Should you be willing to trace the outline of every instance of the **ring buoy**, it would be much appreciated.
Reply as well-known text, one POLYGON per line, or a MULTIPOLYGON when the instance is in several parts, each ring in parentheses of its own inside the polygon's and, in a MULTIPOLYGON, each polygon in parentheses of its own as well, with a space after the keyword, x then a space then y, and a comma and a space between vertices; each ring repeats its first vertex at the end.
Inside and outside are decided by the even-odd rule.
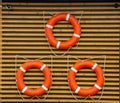
POLYGON ((81 33, 81 28, 80 24, 79 24, 77 19, 75 18, 76 17, 67 13, 59 13, 55 15, 50 18, 47 23, 45 28, 46 36, 48 40, 49 43, 54 47, 58 49, 67 49, 75 45, 79 40, 81 33), (61 42, 56 39, 53 34, 53 27, 58 21, 62 21, 60 20, 65 20, 69 22, 73 25, 74 29, 74 33, 72 37, 72 39, 71 37, 68 41, 64 42, 61 42))
POLYGON ((40 61, 37 60, 33 61, 28 61, 23 64, 22 65, 18 70, 16 74, 16 84, 19 90, 23 93, 28 96, 40 96, 42 95, 49 89, 52 82, 52 76, 49 68, 43 63, 40 61), (32 89, 27 87, 24 82, 24 76, 26 71, 30 69, 31 69, 33 68, 40 69, 43 73, 45 78, 44 82, 42 86, 36 89, 32 89))
POLYGON ((98 93, 99 91, 100 90, 101 90, 104 84, 104 76, 103 71, 99 65, 94 62, 90 60, 87 60, 83 61, 79 61, 73 65, 73 68, 72 66, 68 73, 68 79, 69 85, 72 90, 73 91, 77 94, 81 96, 92 96, 98 93), (90 88, 86 89, 82 88, 79 88, 81 87, 77 85, 79 84, 77 84, 75 79, 76 75, 76 74, 80 69, 84 69, 85 68, 89 68, 93 70, 96 74, 97 76, 97 80, 94 86, 90 88))

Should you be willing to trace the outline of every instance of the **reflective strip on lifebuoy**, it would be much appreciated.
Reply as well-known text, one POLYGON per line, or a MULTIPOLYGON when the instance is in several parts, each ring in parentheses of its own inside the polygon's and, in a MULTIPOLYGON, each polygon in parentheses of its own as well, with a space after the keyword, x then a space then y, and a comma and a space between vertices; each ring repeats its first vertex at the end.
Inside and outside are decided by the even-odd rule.
POLYGON ((22 65, 18 70, 16 74, 16 85, 17 85, 19 90, 23 93, 28 96, 40 96, 44 94, 50 87, 52 82, 52 76, 49 68, 43 63, 40 61, 36 60, 34 61, 30 61, 26 62, 23 64, 22 65), (45 78, 44 81, 43 85, 40 87, 36 89, 32 89, 27 87, 24 82, 24 76, 26 71, 30 69, 31 69, 33 68, 40 69, 43 73, 45 78))
POLYGON ((69 71, 68 76, 68 80, 70 88, 76 93, 81 96, 92 96, 98 93, 99 91, 100 90, 101 90, 104 84, 104 74, 102 69, 99 65, 94 62, 90 60, 86 60, 84 61, 79 61, 73 65, 73 66, 69 71), (86 89, 82 88, 80 88, 76 82, 75 78, 76 76, 77 71, 81 70, 79 69, 83 69, 85 68, 89 68, 93 70, 96 74, 97 76, 97 80, 94 86, 90 88, 86 89))
POLYGON ((74 16, 67 13, 60 13, 58 14, 57 14, 51 17, 48 21, 45 28, 46 36, 48 40, 51 45, 58 49, 67 49, 73 46, 79 41, 81 33, 81 27, 79 23, 78 22, 78 21, 74 16), (53 30, 52 30, 54 25, 59 21, 62 21, 60 20, 65 20, 71 23, 74 28, 74 33, 72 37, 72 39, 71 37, 68 41, 64 42, 61 42, 56 39, 53 34, 53 30))

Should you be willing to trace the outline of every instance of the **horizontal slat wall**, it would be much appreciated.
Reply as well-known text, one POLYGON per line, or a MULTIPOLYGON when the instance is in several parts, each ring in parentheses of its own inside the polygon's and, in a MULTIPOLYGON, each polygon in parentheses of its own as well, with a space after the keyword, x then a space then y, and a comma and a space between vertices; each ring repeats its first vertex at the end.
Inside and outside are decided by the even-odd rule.
MULTIPOLYGON (((118 103, 119 101, 119 46, 120 46, 119 42, 120 34, 119 36, 120 28, 120 7, 116 8, 114 6, 114 2, 109 3, 3 3, 1 20, 2 24, 2 36, 0 40, 2 40, 2 51, 0 51, 2 54, 2 69, 0 69, 1 78, 0 81, 0 89, 1 93, 0 94, 1 102, 32 102, 72 102, 70 103, 81 102, 74 99, 70 92, 67 80, 67 68, 69 68, 79 59, 83 59, 94 58, 93 60, 99 64, 103 69, 105 73, 105 83, 103 95, 100 101, 94 101, 89 98, 83 102, 88 102, 92 103, 94 102, 98 103, 98 102, 102 103, 106 102, 107 103, 118 103), (20 95, 29 100, 22 100, 17 90, 15 80, 15 71, 17 70, 15 67, 15 57, 17 57, 16 62, 17 68, 26 61, 25 58, 35 60, 33 59, 43 58, 42 61, 46 63, 52 71, 53 81, 49 95, 45 101, 34 98, 32 101, 30 101, 28 97, 23 94, 20 95), (74 47, 68 52, 63 56, 55 56, 51 50, 52 49, 57 55, 60 55, 67 51, 61 51, 51 47, 51 49, 50 48, 46 39, 45 34, 44 25, 51 16, 60 12, 69 12, 74 15, 75 15, 77 19, 81 18, 80 23, 82 27, 82 35, 77 47, 74 47), (11 5, 11 10, 7 10, 4 5, 11 5), (106 55, 106 61, 104 60, 106 55), (52 56, 52 61, 51 58, 51 54, 52 56)), ((78 84, 83 88, 87 88, 94 85, 96 79, 96 75, 92 71, 87 69, 83 69, 77 73, 76 79, 78 84)), ((73 28, 70 24, 65 21, 61 21, 55 25, 54 30, 54 35, 60 40, 68 40, 73 33, 73 28)), ((26 73, 25 78, 25 82, 28 86, 32 88, 36 88, 43 83, 44 78, 42 73, 37 70, 32 69, 26 73)), ((97 100, 101 96, 102 91, 92 97, 97 100)), ((74 94, 76 98, 83 99, 85 97, 81 97, 74 94)), ((43 97, 47 96, 45 94, 43 97)))

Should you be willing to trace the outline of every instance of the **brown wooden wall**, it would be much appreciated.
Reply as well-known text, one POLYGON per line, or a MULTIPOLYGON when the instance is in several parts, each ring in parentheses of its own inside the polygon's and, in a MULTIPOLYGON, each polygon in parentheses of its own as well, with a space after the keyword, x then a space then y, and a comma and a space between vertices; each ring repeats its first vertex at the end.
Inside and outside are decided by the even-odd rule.
MULTIPOLYGON (((89 98, 86 100, 81 102, 87 102, 91 103, 96 102, 105 103, 118 103, 120 99, 119 98, 120 93, 119 92, 119 64, 120 28, 120 7, 116 8, 114 7, 115 1, 110 3, 2 3, 2 11, 0 14, 0 33, 0 46, 1 60, 0 67, 0 102, 6 102, 6 103, 10 102, 14 103, 19 102, 63 102, 69 102, 74 103, 76 102, 81 103, 78 101, 74 100, 74 98, 71 94, 69 88, 67 78, 67 67, 70 67, 78 60, 74 58, 85 59, 94 58, 93 60, 99 64, 103 68, 105 77, 105 83, 103 95, 100 101, 94 101, 89 98), (45 101, 36 99, 31 100, 23 94, 20 95, 28 100, 22 100, 18 92, 16 87, 15 76, 15 71, 17 70, 15 67, 15 58, 18 54, 16 63, 17 68, 26 61, 24 58, 32 59, 32 60, 40 58, 44 58, 41 60, 44 62, 51 68, 53 77, 53 81, 49 95, 45 101), (75 15, 77 19, 81 18, 80 23, 82 27, 82 35, 77 47, 73 47, 69 52, 64 55, 66 56, 54 56, 50 49, 47 41, 45 37, 44 23, 46 23, 49 18, 53 15, 60 12, 69 12, 74 15, 75 15), (4 5, 11 5, 11 10, 7 10, 4 5), (49 55, 52 55, 53 63, 51 67, 51 59, 49 55), (105 69, 104 67, 105 55, 106 56, 105 69), (69 61, 67 59, 68 55, 72 55, 69 57, 69 61), (43 12, 44 10, 44 15, 45 21, 43 18, 43 12), (70 65, 67 65, 68 61, 70 65), (82 13, 82 18, 80 17, 82 13)), ((91 70, 85 69, 78 72, 76 79, 78 84, 82 87, 87 88, 94 85, 96 79, 96 75, 91 70)), ((55 25, 54 30, 54 35, 60 40, 68 40, 73 33, 73 28, 70 24, 65 21, 62 21, 55 25)), ((26 73, 25 78, 25 83, 30 87, 36 88, 43 83, 44 78, 42 73, 37 70, 32 69, 26 73)), ((64 53, 66 51, 55 50, 57 49, 52 48, 57 55, 64 53)), ((97 100, 100 96, 102 92, 101 91, 96 95, 92 97, 97 100)), ((84 99, 83 97, 77 96, 75 93, 74 96, 80 99, 84 99)), ((43 97, 47 96, 45 94, 43 97)), ((120 5, 120 2, 117 3, 120 5)))

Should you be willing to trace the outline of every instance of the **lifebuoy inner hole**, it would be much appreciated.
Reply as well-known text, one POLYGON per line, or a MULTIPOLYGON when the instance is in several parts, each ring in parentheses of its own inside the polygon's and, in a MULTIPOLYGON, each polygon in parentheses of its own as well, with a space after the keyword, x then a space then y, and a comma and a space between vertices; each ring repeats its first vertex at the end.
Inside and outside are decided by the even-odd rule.
POLYGON ((94 86, 95 82, 96 84, 97 77, 95 72, 88 68, 83 68, 85 69, 82 69, 77 72, 76 79, 77 84, 82 88, 86 89, 91 87, 94 86))
POLYGON ((41 86, 42 86, 42 85, 44 81, 44 73, 43 75, 42 71, 38 70, 40 69, 33 68, 31 69, 30 69, 25 73, 24 77, 24 81, 27 87, 28 86, 30 88, 36 89, 37 88, 41 86))
POLYGON ((61 21, 57 22, 54 26, 53 31, 53 33, 56 39, 62 42, 64 42, 70 39, 74 33, 74 29, 72 25, 72 24, 67 21, 61 21))

